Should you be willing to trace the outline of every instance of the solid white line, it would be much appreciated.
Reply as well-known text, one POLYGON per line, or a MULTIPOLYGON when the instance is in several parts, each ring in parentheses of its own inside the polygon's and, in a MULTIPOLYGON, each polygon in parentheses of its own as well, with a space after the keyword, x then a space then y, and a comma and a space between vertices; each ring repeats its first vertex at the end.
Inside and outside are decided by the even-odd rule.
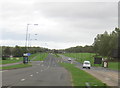
POLYGON ((21 79, 21 81, 25 81, 25 79, 21 79))

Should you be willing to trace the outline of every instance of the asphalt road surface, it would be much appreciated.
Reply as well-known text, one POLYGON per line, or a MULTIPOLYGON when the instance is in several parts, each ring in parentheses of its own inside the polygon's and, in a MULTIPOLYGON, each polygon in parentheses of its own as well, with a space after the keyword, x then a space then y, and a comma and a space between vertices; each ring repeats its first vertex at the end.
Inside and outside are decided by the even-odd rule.
POLYGON ((41 61, 32 61, 33 66, 31 67, 17 69, 5 71, 2 72, 2 86, 8 86, 6 87, 4 88, 11 88, 13 86, 72 86, 70 73, 66 72, 68 71, 62 67, 58 64, 58 60, 53 56, 55 55, 49 54, 47 58, 43 62, 41 61))
POLYGON ((76 64, 76 67, 87 72, 95 77, 100 80, 104 83, 105 83, 109 86, 113 86, 113 87, 114 88, 114 86, 117 86, 118 86, 119 82, 118 84, 119 81, 117 80, 120 80, 119 77, 119 72, 114 70, 111 70, 107 68, 99 67, 91 67, 91 69, 84 69, 82 68, 82 64, 78 62, 75 61, 75 58, 71 58, 71 63, 69 60, 68 62, 68 58, 69 58, 71 57, 65 57, 67 56, 59 55, 62 57, 63 61, 67 63, 76 64))

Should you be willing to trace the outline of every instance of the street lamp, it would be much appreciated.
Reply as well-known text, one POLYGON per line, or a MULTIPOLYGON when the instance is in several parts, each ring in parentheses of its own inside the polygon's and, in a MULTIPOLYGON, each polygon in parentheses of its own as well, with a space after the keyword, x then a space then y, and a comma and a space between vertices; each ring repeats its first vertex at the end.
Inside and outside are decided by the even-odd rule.
MULTIPOLYGON (((27 44, 28 46, 28 37, 29 25, 33 25, 31 24, 27 24, 26 35, 26 39, 25 46, 28 51, 27 44)), ((33 24, 34 26, 38 26, 38 24, 33 24)), ((30 33, 29 36, 30 38, 30 33)))

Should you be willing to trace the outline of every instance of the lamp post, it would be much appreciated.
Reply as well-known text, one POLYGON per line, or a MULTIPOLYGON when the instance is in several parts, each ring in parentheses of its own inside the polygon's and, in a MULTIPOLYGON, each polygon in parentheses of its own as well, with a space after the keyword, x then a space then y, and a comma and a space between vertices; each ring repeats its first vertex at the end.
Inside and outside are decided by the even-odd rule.
MULTIPOLYGON (((27 48, 28 43, 28 37, 29 25, 33 25, 31 24, 27 24, 26 35, 26 40, 25 45, 26 51, 27 53, 28 47, 27 48)), ((38 26, 38 24, 33 24, 34 26, 38 26)), ((30 38, 30 33, 29 36, 30 38)))
POLYGON ((26 36, 25 48, 26 46, 27 48, 27 44, 28 36, 28 26, 31 24, 27 24, 26 36))

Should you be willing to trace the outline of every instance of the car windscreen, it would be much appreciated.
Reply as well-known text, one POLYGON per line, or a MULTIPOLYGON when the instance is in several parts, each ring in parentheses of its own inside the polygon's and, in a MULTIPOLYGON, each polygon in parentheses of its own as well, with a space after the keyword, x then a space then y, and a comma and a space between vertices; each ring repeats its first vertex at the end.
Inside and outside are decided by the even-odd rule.
POLYGON ((83 64, 91 64, 87 62, 86 62, 83 64))

